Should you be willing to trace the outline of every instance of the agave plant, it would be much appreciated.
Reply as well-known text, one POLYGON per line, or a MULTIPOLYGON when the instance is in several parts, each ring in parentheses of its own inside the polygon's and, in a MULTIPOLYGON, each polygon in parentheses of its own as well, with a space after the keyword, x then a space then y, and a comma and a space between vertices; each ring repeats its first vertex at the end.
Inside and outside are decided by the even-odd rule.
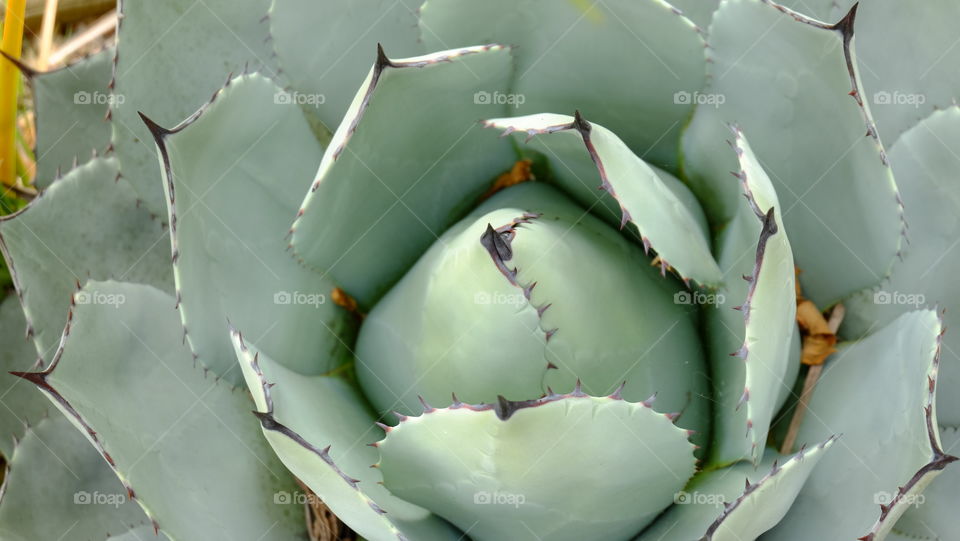
POLYGON ((1 306, 4 379, 1 450, 7 461, 0 508, 2 539, 335 539, 317 513, 326 509, 365 540, 443 540, 954 539, 959 480, 953 452, 960 422, 960 342, 943 331, 956 297, 960 148, 955 2, 721 0, 486 1, 282 0, 127 0, 122 3, 117 48, 51 73, 27 69, 38 111, 39 198, 0 222, 0 244, 17 288, 1 306))

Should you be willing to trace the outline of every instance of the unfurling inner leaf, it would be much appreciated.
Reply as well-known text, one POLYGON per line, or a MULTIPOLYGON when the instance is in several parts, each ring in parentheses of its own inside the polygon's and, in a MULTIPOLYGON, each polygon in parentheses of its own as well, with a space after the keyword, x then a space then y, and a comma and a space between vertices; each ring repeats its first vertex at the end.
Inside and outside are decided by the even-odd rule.
POLYGON ((367 316, 356 349, 359 381, 380 414, 395 410, 408 415, 421 410, 418 394, 437 407, 451 404, 451 392, 469 403, 495 402, 500 394, 514 401, 536 397, 553 389, 571 388, 580 377, 585 392, 603 397, 626 381, 623 398, 640 401, 658 392, 658 411, 684 413, 679 425, 703 432, 708 421, 707 378, 692 311, 678 280, 662 278, 650 265, 641 248, 546 185, 525 182, 497 193, 469 216, 446 232, 367 316))

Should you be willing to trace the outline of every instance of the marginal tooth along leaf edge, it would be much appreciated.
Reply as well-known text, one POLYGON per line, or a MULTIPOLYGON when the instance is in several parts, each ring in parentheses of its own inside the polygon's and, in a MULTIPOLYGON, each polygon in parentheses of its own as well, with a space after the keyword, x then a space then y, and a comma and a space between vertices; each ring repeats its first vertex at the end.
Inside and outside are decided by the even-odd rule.
MULTIPOLYGON (((665 277, 668 271, 674 272, 682 281, 686 287, 690 288, 691 278, 682 275, 665 259, 657 253, 656 247, 652 245, 648 237, 644 235, 638 223, 634 220, 628 209, 623 206, 615 190, 608 179, 604 165, 597 152, 590 138, 592 124, 584 118, 580 111, 576 109, 573 122, 548 126, 544 128, 522 130, 527 136, 526 143, 538 135, 547 135, 563 131, 574 130, 578 132, 592 161, 596 166, 601 179, 600 189, 606 192, 617 201, 621 212, 620 230, 630 223, 635 227, 642 241, 644 251, 648 256, 651 249, 655 252, 655 256, 651 264, 660 268, 661 277, 665 277)), ((501 137, 505 137, 518 132, 515 126, 499 126, 487 120, 481 121, 482 127, 489 128, 502 129, 501 137)))
MULTIPOLYGON (((512 241, 522 226, 527 225, 543 216, 537 213, 525 213, 502 226, 495 228, 489 223, 479 242, 488 252, 494 264, 511 285, 521 290, 528 305, 536 311, 540 330, 545 334, 545 344, 549 342, 559 329, 555 328, 548 329, 543 326, 543 315, 554 303, 546 302, 535 306, 532 301, 532 293, 538 282, 535 280, 526 284, 518 283, 519 266, 511 268, 505 263, 513 258, 512 241)), ((556 366, 548 361, 547 369, 556 369, 556 366)))
MULTIPOLYGON (((377 87, 382 74, 388 69, 421 68, 435 64, 452 62, 461 57, 488 51, 511 50, 513 47, 496 44, 490 44, 459 48, 439 54, 434 54, 406 59, 390 59, 378 42, 375 60, 370 78, 365 89, 361 89, 364 93, 361 103, 354 116, 349 119, 349 127, 343 137, 338 141, 335 133, 332 143, 336 143, 336 147, 327 149, 320 168, 323 168, 329 154, 331 162, 336 162, 349 143, 363 117, 377 87)), ((313 196, 323 179, 323 173, 318 171, 318 176, 313 182, 297 213, 287 234, 287 238, 291 239, 288 248, 299 263, 326 276, 326 271, 308 263, 295 249, 294 240, 300 221, 312 202, 313 196)), ((348 121, 345 117, 340 124, 348 121)))
MULTIPOLYGON (((229 73, 223 86, 212 94, 209 100, 190 116, 172 128, 163 128, 142 112, 137 112, 154 138, 161 159, 164 188, 167 199, 171 249, 171 261, 173 268, 176 307, 180 314, 184 342, 188 344, 195 363, 199 361, 203 368, 205 376, 211 369, 197 351, 187 325, 187 312, 182 304, 181 277, 181 271, 179 263, 180 255, 177 234, 177 216, 176 193, 170 157, 166 143, 166 137, 184 130, 202 117, 231 84, 251 76, 264 77, 272 81, 269 77, 259 73, 249 73, 246 65, 242 74, 236 77, 229 73)), ((215 374, 215 379, 220 380, 220 376, 215 374)))
MULTIPOLYGON (((840 33, 844 60, 852 88, 848 93, 856 102, 866 129, 865 135, 871 138, 881 161, 887 172, 887 181, 897 205, 899 218, 901 225, 896 254, 897 258, 903 260, 902 251, 904 242, 909 242, 907 235, 908 226, 901 194, 892 173, 885 148, 879 137, 876 124, 862 99, 863 90, 853 53, 853 41, 856 16, 860 1, 856 2, 838 22, 831 24, 817 20, 771 0, 760 0, 760 2, 790 17, 796 22, 820 29, 840 33)), ((707 67, 706 81, 708 88, 714 78, 713 67, 714 61, 709 52, 713 49, 708 40, 705 47, 707 67)), ((891 261, 882 278, 884 280, 888 279, 892 273, 894 261, 891 261)))
POLYGON ((724 508, 719 516, 708 528, 699 541, 712 541, 727 518, 756 490, 773 479, 789 465, 793 463, 800 462, 810 453, 826 451, 839 437, 831 435, 828 439, 811 448, 803 447, 782 464, 775 461, 770 471, 755 483, 751 484, 747 478, 743 493, 733 501, 724 504, 724 508))
MULTIPOLYGON (((763 263, 767 243, 772 236, 780 232, 776 220, 776 211, 773 206, 765 212, 760 208, 747 182, 747 176, 745 168, 741 164, 741 170, 734 175, 740 180, 744 195, 754 214, 761 222, 761 231, 757 246, 753 273, 749 276, 742 276, 748 283, 748 292, 745 301, 735 308, 743 313, 745 334, 744 342, 740 349, 730 354, 742 359, 745 365, 749 358, 749 348, 747 343, 746 330, 750 322, 751 308, 763 263)), ((737 410, 746 403, 747 409, 747 423, 745 437, 752 437, 751 453, 755 463, 759 461, 757 436, 751 414, 751 410, 749 385, 746 381, 747 377, 745 370, 745 382, 743 391, 737 405, 737 410)), ((742 133, 738 127, 731 126, 735 136, 735 141, 733 145, 739 161, 744 152, 740 144, 743 137, 742 133)))
POLYGON ((930 461, 916 471, 906 483, 898 488, 895 496, 888 504, 880 504, 880 514, 868 533, 858 538, 859 541, 878 541, 881 531, 889 521, 896 521, 911 504, 906 496, 922 482, 933 478, 952 463, 958 460, 958 457, 948 454, 943 450, 936 421, 936 389, 944 336, 947 331, 943 320, 945 309, 937 312, 940 330, 936 339, 936 349, 927 374, 927 398, 923 409, 929 444, 932 457, 930 461))
POLYGON ((118 468, 113 458, 100 439, 98 434, 72 405, 51 385, 47 382, 47 378, 54 372, 61 359, 72 328, 74 310, 76 306, 75 298, 71 296, 71 303, 66 324, 56 352, 50 364, 46 369, 36 372, 10 372, 10 374, 19 377, 32 383, 42 392, 47 395, 62 412, 73 419, 82 428, 88 440, 107 463, 127 491, 127 497, 138 504, 150 520, 156 535, 161 531, 169 535, 160 525, 150 508, 139 498, 129 481, 118 468))
POLYGON ((322 449, 309 442, 298 433, 277 420, 274 415, 273 400, 271 396, 271 388, 275 385, 267 381, 259 365, 259 360, 257 354, 251 355, 249 349, 246 345, 240 332, 231 326, 230 331, 231 335, 240 346, 241 353, 244 357, 243 361, 248 363, 258 378, 263 391, 267 407, 266 411, 252 411, 253 415, 258 419, 263 431, 270 431, 278 433, 319 458, 339 476, 374 512, 385 520, 391 532, 396 535, 398 541, 410 541, 407 537, 401 532, 387 515, 387 512, 374 502, 360 487, 360 481, 349 476, 338 466, 330 455, 330 444, 322 449))

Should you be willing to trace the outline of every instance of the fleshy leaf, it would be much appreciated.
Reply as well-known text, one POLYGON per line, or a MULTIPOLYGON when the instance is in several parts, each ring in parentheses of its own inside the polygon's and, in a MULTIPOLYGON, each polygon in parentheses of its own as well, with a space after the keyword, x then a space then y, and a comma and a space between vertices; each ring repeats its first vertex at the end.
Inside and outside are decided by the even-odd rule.
POLYGON ((862 99, 853 46, 854 9, 836 25, 826 25, 771 3, 759 0, 724 2, 715 14, 709 33, 709 83, 703 94, 710 103, 700 104, 683 138, 684 166, 692 188, 706 205, 715 223, 724 223, 736 214, 738 191, 729 181, 728 172, 736 169, 736 160, 727 147, 727 123, 737 123, 751 136, 755 153, 777 187, 781 203, 783 221, 790 233, 805 295, 823 308, 856 291, 879 283, 887 275, 900 248, 904 225, 895 182, 869 112, 862 99))
POLYGON ((500 394, 513 401, 547 393, 549 388, 567 389, 581 379, 584 392, 598 396, 607 395, 622 385, 621 396, 630 401, 644 400, 657 393, 657 411, 683 414, 676 424, 699 431, 694 442, 705 445, 710 424, 709 375, 697 332, 697 310, 690 295, 677 280, 664 280, 643 254, 641 249, 548 185, 538 182, 527 182, 496 193, 462 221, 450 228, 366 317, 356 344, 358 381, 380 415, 395 411, 408 415, 420 411, 419 396, 436 406, 451 405, 451 392, 468 403, 494 402, 500 394))
POLYGON ((694 472, 693 445, 687 440, 688 432, 673 425, 670 417, 654 412, 647 403, 628 403, 617 396, 595 397, 584 394, 578 386, 568 395, 551 395, 535 400, 514 403, 501 397, 497 404, 476 406, 459 403, 441 410, 427 406, 420 417, 402 417, 399 425, 388 430, 386 438, 377 444, 382 456, 377 466, 383 472, 384 482, 393 493, 431 509, 465 530, 476 541, 501 539, 534 540, 626 539, 638 532, 672 502, 673 494, 680 490, 694 472))
MULTIPOLYGON (((874 290, 865 291, 846 301, 848 315, 842 330, 846 337, 860 337, 887 323, 902 312, 923 305, 937 303, 946 309, 943 315, 947 326, 956 323, 954 312, 960 309, 960 298, 952 284, 960 263, 960 257, 955 248, 960 229, 960 176, 957 171, 960 164, 960 110, 956 106, 935 113, 902 135, 890 150, 891 163, 901 185, 912 240, 905 250, 904 261, 895 267, 891 281, 874 290)), ((957 497, 950 492, 956 486, 957 466, 952 466, 936 479, 894 527, 894 531, 922 538, 952 533, 957 497)), ((955 332, 948 332, 943 337, 944 344, 938 381, 944 391, 937 395, 937 417, 943 425, 953 426, 960 422, 960 398, 950 390, 960 388, 960 342, 955 332)), ((957 454, 955 429, 943 429, 945 452, 957 454), (953 441, 948 441, 947 434, 953 435, 953 441)))
MULTIPOLYGON (((896 0, 868 0, 861 3, 857 24, 858 62, 865 89, 865 99, 869 102, 878 127, 879 135, 888 146, 893 144, 903 133, 939 108, 947 108, 960 98, 960 70, 955 69, 960 62, 960 47, 956 46, 957 33, 955 23, 960 17, 960 4, 950 0, 929 0, 922 2, 904 2, 896 0)), ((891 158, 896 173, 896 162, 891 158)))
POLYGON ((249 0, 240 5, 234 0, 164 0, 124 0, 119 3, 118 46, 121 52, 115 60, 114 79, 111 83, 114 99, 108 114, 112 127, 112 146, 118 156, 123 174, 131 183, 149 210, 161 215, 165 208, 159 168, 149 132, 137 114, 141 111, 162 126, 173 125, 190 115, 221 87, 230 74, 259 68, 271 73, 268 25, 261 21, 269 8, 269 0, 249 0))
POLYGON ((294 483, 261 438, 249 413, 250 399, 194 367, 189 350, 181 341, 182 331, 172 297, 148 285, 91 281, 73 297, 75 301, 85 297, 97 301, 75 306, 56 356, 47 371, 19 375, 35 383, 89 440, 118 475, 131 498, 136 500, 159 529, 172 539, 253 540, 287 540, 303 533, 304 525, 301 510, 275 504, 276 493, 293 491, 294 483))
POLYGON ((58 342, 65 323, 71 295, 79 283, 91 279, 112 279, 149 284, 172 291, 172 281, 168 254, 165 248, 167 232, 158 219, 139 206, 139 199, 123 178, 118 179, 118 166, 115 159, 97 158, 71 171, 20 212, 0 218, 0 244, 21 299, 28 326, 40 356, 48 360, 58 342))
POLYGON ((886 327, 858 342, 844 344, 829 358, 808 405, 808 410, 797 436, 797 443, 814 443, 833 433, 842 433, 838 448, 822 459, 784 520, 764 538, 769 540, 824 539, 852 539, 862 536, 867 541, 881 540, 905 510, 914 503, 926 485, 956 458, 943 453, 937 429, 934 398, 943 327, 935 312, 926 310, 904 314, 886 327))
POLYGON ((58 177, 106 149, 110 141, 110 126, 105 117, 110 101, 114 99, 108 87, 112 74, 114 50, 110 47, 65 67, 45 72, 36 72, 17 62, 31 84, 34 105, 36 129, 36 173, 34 183, 38 188, 46 188, 58 177))
POLYGON ((739 180, 745 199, 737 215, 727 226, 717 243, 726 285, 721 294, 724 301, 706 314, 715 401, 714 438, 711 462, 728 464, 748 457, 755 463, 760 460, 769 425, 786 392, 791 388, 799 366, 792 345, 796 331, 795 273, 790 240, 781 216, 782 208, 775 188, 740 130, 733 128, 733 154, 738 158, 739 166, 732 183, 739 180), (744 299, 743 305, 733 306, 744 299))
MULTIPOLYGON (((960 530, 960 523, 956 510, 956 504, 960 499, 960 467, 953 466, 946 469, 930 483, 928 487, 911 502, 907 502, 909 507, 897 522, 891 531, 901 534, 910 539, 949 539, 949 536, 960 530)), ((960 431, 955 427, 940 427, 940 436, 945 453, 957 453, 960 448, 960 431)), ((892 539, 891 535, 886 539, 892 539)))
POLYGON ((426 541, 458 538, 459 534, 428 511, 404 501, 389 493, 383 485, 380 472, 369 467, 378 455, 368 443, 383 436, 383 430, 376 425, 373 415, 365 408, 362 396, 342 379, 328 376, 306 376, 290 371, 244 341, 238 331, 232 330, 230 336, 248 387, 254 399, 264 435, 278 456, 341 520, 366 538, 373 540, 413 539, 426 541))
POLYGON ((381 48, 375 63, 323 156, 316 178, 291 229, 293 248, 298 256, 329 275, 365 308, 381 296, 443 231, 471 208, 497 175, 510 167, 515 156, 509 144, 483 132, 477 120, 489 113, 504 113, 506 106, 474 102, 475 93, 489 89, 505 90, 514 66, 508 48, 490 44, 400 60, 388 59, 381 48))
POLYGON ((421 2, 417 0, 350 0, 331 2, 319 2, 315 0, 273 0, 269 14, 270 37, 276 57, 278 73, 289 82, 289 98, 306 109, 315 109, 319 119, 329 132, 333 132, 340 123, 368 70, 371 53, 378 43, 397 57, 415 56, 424 52, 417 30, 417 10, 421 2))
POLYGON ((677 171, 679 132, 693 110, 695 97, 704 84, 704 41, 694 24, 663 0, 608 0, 601 2, 522 0, 428 0, 421 9, 421 31, 428 50, 481 43, 500 43, 516 46, 517 70, 509 93, 495 94, 495 88, 486 88, 485 100, 509 103, 511 116, 539 113, 570 113, 578 109, 588 118, 612 130, 639 156, 668 170, 677 171))
MULTIPOLYGON (((8 459, 0 506, 0 537, 7 541, 71 540, 104 540, 110 533, 119 533, 141 525, 150 525, 142 510, 129 499, 127 491, 94 447, 58 411, 51 411, 51 417, 41 419, 27 430, 8 459)), ((150 527, 150 537, 157 540, 150 527)), ((34 394, 43 397, 36 390, 32 389, 34 394)))
POLYGON ((810 449, 804 449, 791 456, 783 456, 770 449, 765 452, 763 460, 756 466, 748 462, 741 462, 727 468, 711 470, 697 474, 683 490, 675 495, 674 504, 638 541, 664 540, 687 541, 739 541, 756 538, 779 522, 789 509, 808 477, 822 457, 835 442, 833 437, 810 449))
MULTIPOLYGON (((935 113, 902 136, 891 150, 891 162, 902 186, 904 203, 910 228, 911 243, 906 246, 903 263, 897 263, 890 281, 873 290, 861 292, 845 302, 848 314, 841 331, 845 337, 858 338, 888 323, 905 311, 936 303, 946 309, 945 318, 947 326, 957 326, 960 309, 960 290, 955 286, 957 274, 960 270, 960 250, 956 250, 960 233, 960 110, 957 106, 935 113)), ((952 332, 946 335, 940 379, 945 389, 960 389, 960 333, 952 332)), ((960 392, 943 392, 938 395, 938 415, 943 425, 960 426, 960 392)))
POLYGON ((578 113, 575 117, 551 114, 539 114, 516 118, 486 120, 484 125, 537 140, 536 149, 545 153, 561 186, 577 196, 582 205, 595 203, 597 187, 604 190, 620 204, 621 227, 628 223, 636 227, 643 242, 656 250, 664 265, 672 267, 685 279, 692 279, 702 285, 717 286, 721 279, 720 271, 710 252, 709 242, 694 216, 662 178, 648 165, 634 154, 618 136, 603 126, 590 123, 578 113), (562 134, 558 137, 546 137, 553 134, 562 134))
POLYGON ((35 368, 37 360, 36 350, 31 341, 25 336, 26 324, 20 304, 15 294, 9 293, 0 304, 0 383, 0 454, 8 459, 13 452, 15 439, 21 438, 30 422, 35 423, 45 416, 50 407, 49 402, 37 393, 33 386, 7 373, 11 371, 23 371, 35 368))
POLYGON ((246 75, 230 81, 211 104, 169 131, 144 118, 156 139, 160 155, 172 237, 172 247, 178 304, 188 343, 200 362, 217 374, 237 383, 242 379, 231 344, 223 331, 227 321, 249 330, 266 351, 301 373, 319 373, 335 369, 349 354, 341 336, 353 334, 348 314, 329 300, 334 285, 296 262, 288 253, 283 237, 323 152, 297 104, 276 101, 283 91, 261 75, 246 75))

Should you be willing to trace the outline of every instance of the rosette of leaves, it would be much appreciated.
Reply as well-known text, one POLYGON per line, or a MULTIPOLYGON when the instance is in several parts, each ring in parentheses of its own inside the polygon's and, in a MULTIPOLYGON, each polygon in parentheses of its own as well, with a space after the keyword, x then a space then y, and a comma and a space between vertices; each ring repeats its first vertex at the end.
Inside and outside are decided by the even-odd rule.
POLYGON ((37 101, 42 196, 0 223, 0 243, 16 288, 2 305, 6 391, 2 397, 7 467, 0 506, 3 539, 306 539, 303 503, 322 505, 358 534, 370 540, 539 539, 940 539, 956 531, 956 353, 944 324, 953 303, 960 127, 952 25, 960 10, 953 2, 774 2, 760 0, 556 2, 381 1, 123 1, 117 48, 56 72, 29 74, 37 101), (797 307, 799 286, 818 311, 843 303, 848 316, 813 391, 799 400, 805 378, 797 307), (807 412, 798 427, 785 430, 795 409, 807 412))

